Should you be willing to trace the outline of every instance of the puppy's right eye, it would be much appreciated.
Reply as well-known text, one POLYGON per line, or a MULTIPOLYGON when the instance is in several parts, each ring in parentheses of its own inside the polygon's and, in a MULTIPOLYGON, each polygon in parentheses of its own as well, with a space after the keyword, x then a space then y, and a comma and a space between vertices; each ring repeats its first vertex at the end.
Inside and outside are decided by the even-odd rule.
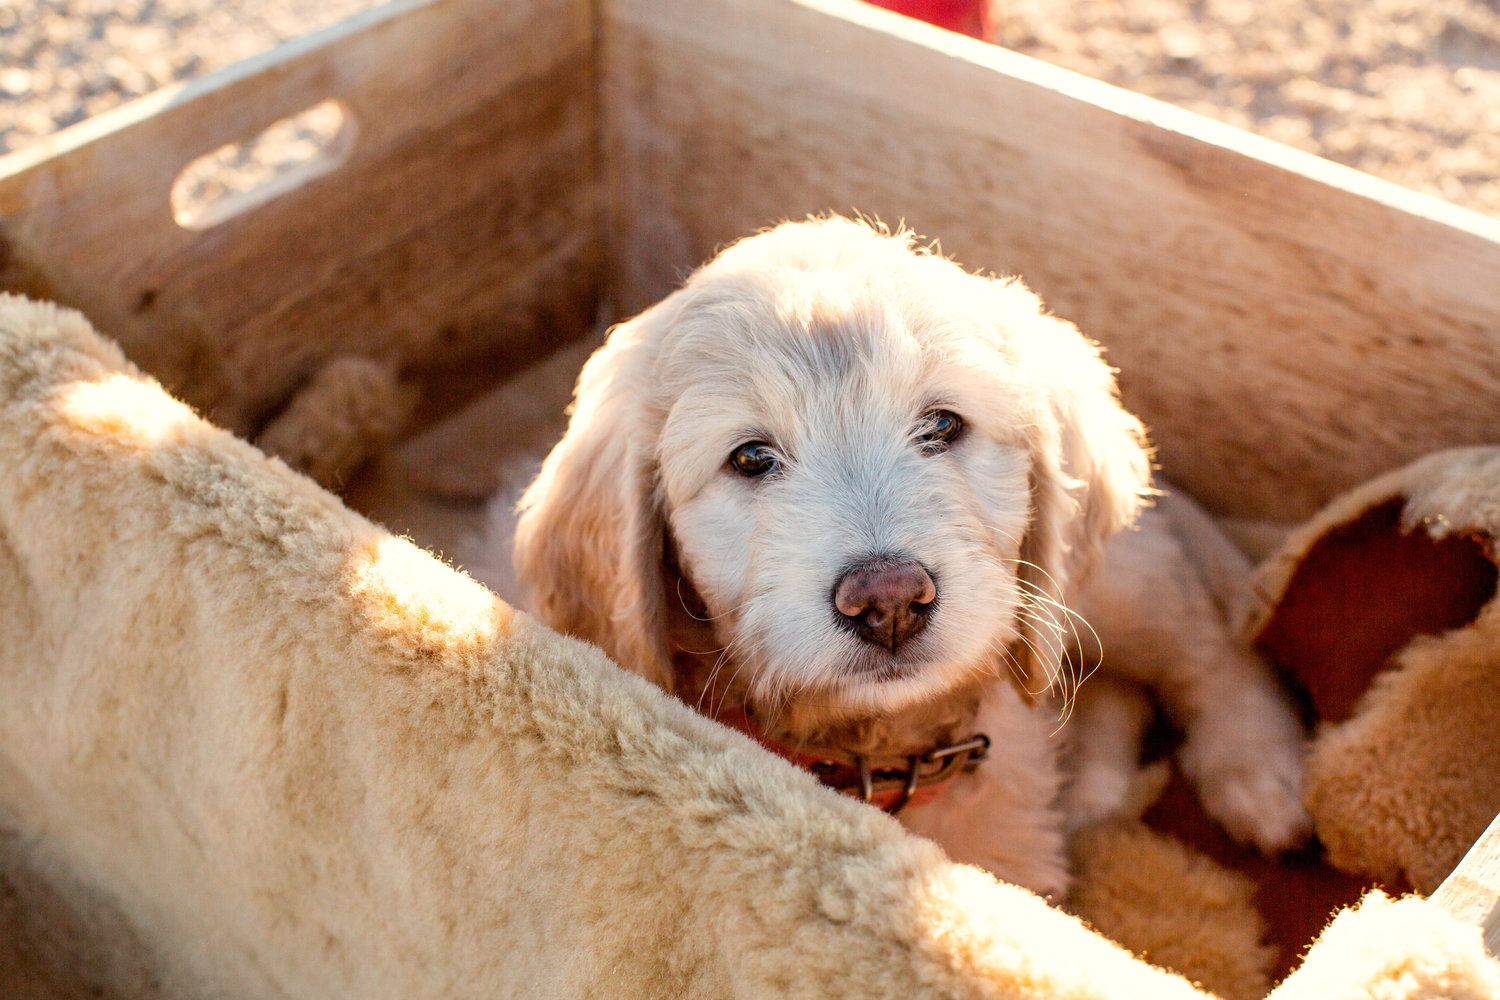
POLYGON ((764 441, 751 441, 737 447, 729 456, 729 464, 737 472, 747 477, 754 478, 762 477, 774 471, 780 462, 774 450, 764 441))

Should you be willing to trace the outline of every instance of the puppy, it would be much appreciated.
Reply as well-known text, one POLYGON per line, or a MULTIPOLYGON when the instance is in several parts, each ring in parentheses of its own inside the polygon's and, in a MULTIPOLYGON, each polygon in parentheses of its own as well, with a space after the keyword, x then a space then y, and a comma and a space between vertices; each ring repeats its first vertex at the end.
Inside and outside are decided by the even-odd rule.
POLYGON ((615 329, 581 372, 569 428, 521 499, 513 558, 531 609, 552 626, 599 644, 619 662, 844 789, 890 807, 909 828, 939 841, 951 855, 1046 895, 1067 890, 1066 830, 1125 808, 1132 797, 1147 690, 1157 692, 1186 732, 1190 775, 1231 833, 1271 850, 1289 844, 1307 829, 1299 801, 1301 731, 1265 668, 1225 639, 1210 596, 1168 527, 1135 531, 1119 580, 1083 591, 1114 535, 1137 521, 1149 490, 1149 457, 1141 424, 1120 406, 1111 370, 1075 327, 1048 314, 1021 282, 973 275, 901 234, 837 217, 784 225, 733 244, 665 300, 615 329), (1102 649, 1068 601, 1086 592, 1107 663, 1115 663, 1110 628, 1124 636, 1118 672, 1083 701, 1072 729, 1096 727, 1071 753, 1084 772, 1064 790, 1058 711, 1102 649), (1142 624, 1167 626, 1163 642, 1142 633, 1142 624), (1185 614, 1205 617, 1190 631, 1174 630, 1185 614))

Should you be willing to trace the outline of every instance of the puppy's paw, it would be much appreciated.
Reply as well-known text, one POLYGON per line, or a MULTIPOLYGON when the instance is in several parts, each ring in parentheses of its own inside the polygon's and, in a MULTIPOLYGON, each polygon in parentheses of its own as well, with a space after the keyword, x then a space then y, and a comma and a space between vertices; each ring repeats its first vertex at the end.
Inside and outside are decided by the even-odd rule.
POLYGON ((1112 820, 1137 820, 1159 799, 1169 780, 1170 770, 1164 760, 1142 767, 1087 767, 1082 769, 1063 791, 1062 804, 1067 829, 1074 831, 1112 820))
POLYGON ((1132 769, 1088 767, 1075 774, 1063 791, 1061 802, 1066 828, 1071 831, 1082 829, 1123 814, 1132 778, 1132 769))
POLYGON ((1183 768, 1193 783, 1208 813, 1238 842, 1253 845, 1264 854, 1272 854, 1302 845, 1312 833, 1312 820, 1302 803, 1303 757, 1300 740, 1268 746, 1264 743, 1232 747, 1220 738, 1200 732, 1190 735, 1182 754, 1183 768))

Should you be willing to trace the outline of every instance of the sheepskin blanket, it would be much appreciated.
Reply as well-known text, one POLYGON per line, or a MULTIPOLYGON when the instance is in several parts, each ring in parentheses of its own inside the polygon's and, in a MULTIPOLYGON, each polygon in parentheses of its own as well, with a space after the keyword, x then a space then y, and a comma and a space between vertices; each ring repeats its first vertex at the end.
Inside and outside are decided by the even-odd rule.
POLYGON ((1460 448, 1428 455, 1339 496, 1293 534, 1258 570, 1246 631, 1306 688, 1322 724, 1311 747, 1306 798, 1331 861, 1345 870, 1431 894, 1500 811, 1500 743, 1494 727, 1500 716, 1500 597, 1496 594, 1500 531, 1500 446, 1460 448))
MULTIPOLYGON (((73 898, 107 902, 150 958, 154 996, 238 998, 527 997, 1196 997, 1191 984, 1137 960, 1038 898, 955 863, 875 810, 846 799, 614 666, 595 649, 549 632, 425 553, 351 513, 314 483, 198 418, 137 372, 77 314, 0 295, 0 823, 20 840, 35 871, 55 874, 73 898)), ((1475 929, 1454 922, 1420 900, 1372 898, 1336 918, 1279 998, 1490 996, 1500 991, 1475 929)))

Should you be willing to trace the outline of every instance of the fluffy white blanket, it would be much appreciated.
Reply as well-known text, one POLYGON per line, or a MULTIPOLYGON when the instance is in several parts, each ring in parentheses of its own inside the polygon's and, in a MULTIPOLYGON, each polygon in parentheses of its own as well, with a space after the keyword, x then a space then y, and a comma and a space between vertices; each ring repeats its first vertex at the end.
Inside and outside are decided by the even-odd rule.
MULTIPOLYGON (((1039 899, 949 860, 878 812, 830 793, 806 776, 615 667, 595 649, 547 631, 459 573, 349 511, 323 489, 193 414, 136 371, 77 314, 0 295, 0 821, 22 834, 36 863, 118 910, 151 961, 159 995, 243 998, 522 997, 1201 997, 1188 983, 1138 961, 1039 899)), ((1472 932, 1414 901, 1366 904, 1314 950, 1307 969, 1283 986, 1285 996, 1421 997, 1493 990, 1495 978, 1472 932), (1368 939, 1360 921, 1384 929, 1372 958, 1355 962, 1368 939)))

